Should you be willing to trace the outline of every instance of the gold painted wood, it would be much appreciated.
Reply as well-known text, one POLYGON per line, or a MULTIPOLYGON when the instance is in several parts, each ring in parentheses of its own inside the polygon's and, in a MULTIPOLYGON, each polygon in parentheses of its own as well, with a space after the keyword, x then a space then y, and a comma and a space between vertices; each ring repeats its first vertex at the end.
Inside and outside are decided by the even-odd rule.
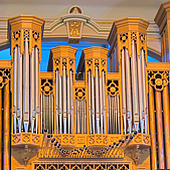
MULTIPOLYGON (((164 123, 165 139, 165 147, 166 159, 165 157, 166 161, 166 165, 169 170, 170 166, 170 114, 169 116, 170 112, 169 103, 169 98, 168 85, 164 87, 163 92, 163 107, 164 119, 164 123)), ((164 75, 165 78, 168 78, 166 77, 168 76, 164 75)))
POLYGON ((10 170, 10 108, 9 104, 10 106, 9 95, 9 83, 7 83, 4 87, 4 162, 3 160, 4 164, 3 163, 4 167, 4 170, 10 170))
POLYGON ((149 86, 149 103, 150 119, 150 124, 149 122, 150 126, 151 140, 151 155, 152 169, 155 170, 157 169, 157 160, 156 145, 156 131, 155 122, 156 124, 155 120, 155 116, 154 101, 155 101, 154 98, 154 93, 153 88, 150 84, 149 86))
POLYGON ((162 109, 161 96, 161 92, 159 91, 154 92, 156 93, 156 111, 157 121, 157 125, 158 141, 158 151, 159 163, 159 167, 160 169, 164 169, 165 168, 164 155, 164 150, 163 135, 163 130, 162 115, 162 109))
MULTIPOLYGON (((2 123, 0 123, 0 169, 2 169, 2 159, 3 161, 2 156, 2 123)), ((0 89, 0 122, 2 122, 2 89, 0 89)))

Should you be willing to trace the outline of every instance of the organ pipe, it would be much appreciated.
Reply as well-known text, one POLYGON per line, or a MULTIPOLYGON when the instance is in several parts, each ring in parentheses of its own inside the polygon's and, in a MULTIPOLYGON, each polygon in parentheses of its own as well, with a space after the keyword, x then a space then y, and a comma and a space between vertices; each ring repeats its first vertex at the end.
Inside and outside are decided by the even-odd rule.
POLYGON ((67 121, 66 123, 67 119, 66 102, 67 104, 66 97, 66 68, 67 67, 63 66, 63 113, 64 127, 64 133, 66 134, 67 133, 66 128, 67 130, 67 123, 66 125, 67 121))
POLYGON ((121 69, 122 73, 122 96, 123 110, 123 118, 124 130, 125 135, 126 133, 126 91, 125 86, 126 88, 125 81, 125 68, 124 70, 125 66, 125 52, 123 48, 122 53, 122 61, 121 65, 122 71, 121 69))
POLYGON ((94 78, 92 72, 91 75, 91 79, 92 93, 92 133, 95 134, 95 118, 94 111, 95 113, 94 108, 94 78))
POLYGON ((73 133, 73 79, 72 72, 70 69, 70 90, 71 94, 70 92, 71 102, 71 123, 72 121, 71 128, 71 133, 73 133))
POLYGON ((34 130, 35 111, 35 103, 34 98, 35 100, 35 94, 34 90, 35 90, 34 80, 34 76, 35 72, 34 71, 35 65, 34 60, 35 62, 34 53, 34 47, 33 49, 32 56, 30 56, 30 114, 31 130, 32 134, 34 130))
POLYGON ((67 78, 67 100, 68 98, 67 104, 67 108, 68 122, 68 134, 70 134, 70 127, 71 129, 70 124, 70 118, 71 114, 70 101, 70 73, 67 78))
POLYGON ((88 71, 88 100, 89 104, 88 102, 89 107, 88 105, 89 111, 89 133, 92 134, 92 129, 91 116, 92 112, 91 111, 91 73, 92 72, 88 71))
POLYGON ((148 120, 147 115, 148 115, 147 112, 147 105, 146 90, 146 80, 145 65, 145 59, 144 52, 143 48, 141 52, 142 54, 142 58, 141 56, 142 64, 142 73, 143 87, 143 98, 144 108, 145 122, 145 132, 147 135, 147 118, 148 120))
POLYGON ((143 82, 142 77, 143 79, 142 74, 143 76, 142 69, 142 60, 141 58, 142 56, 138 57, 137 56, 138 70, 138 78, 139 82, 138 80, 139 90, 139 106, 140 120, 141 133, 143 133, 144 129, 144 118, 145 120, 144 114, 143 99, 143 82))
POLYGON ((29 120, 29 61, 28 46, 28 41, 26 36, 25 41, 25 48, 24 63, 23 81, 23 104, 24 120, 24 126, 25 132, 28 132, 29 120))
POLYGON ((100 133, 99 124, 100 117, 99 112, 99 86, 98 82, 99 84, 98 77, 99 79, 98 74, 98 69, 99 68, 95 67, 95 84, 96 88, 95 86, 96 92, 96 133, 99 134, 100 133))
POLYGON ((38 50, 39 49, 35 48, 35 74, 36 82, 35 80, 36 86, 35 85, 36 89, 36 98, 35 96, 36 100, 36 106, 35 104, 36 110, 36 133, 38 133, 38 124, 39 120, 38 122, 39 118, 39 63, 38 50))
POLYGON ((128 54, 128 50, 126 49, 125 48, 126 52, 126 84, 127 90, 126 88, 127 96, 127 114, 128 126, 128 130, 130 134, 132 131, 132 110, 131 95, 131 85, 130 70, 130 59, 128 54))
MULTIPOLYGON (((103 122, 107 121, 106 120, 105 117, 106 115, 105 111, 106 113, 106 108, 105 95, 105 82, 104 71, 102 71, 102 91, 103 105, 103 115, 102 113, 103 118, 103 122)), ((104 126, 104 134, 106 134, 106 129, 105 122, 103 126, 104 126)))
POLYGON ((18 55, 18 47, 15 47, 14 52, 14 64, 13 68, 14 70, 13 74, 14 72, 13 77, 13 110, 14 124, 14 133, 16 133, 16 119, 17 105, 17 71, 15 71, 19 68, 17 67, 18 63, 17 61, 18 55))
POLYGON ((103 118, 103 101, 104 95, 103 97, 103 93, 102 89, 103 91, 102 83, 103 85, 102 78, 103 74, 100 78, 99 76, 100 83, 99 88, 100 86, 100 99, 99 97, 100 101, 100 112, 101 126, 101 134, 103 134, 103 123, 104 125, 103 118))
POLYGON ((135 131, 139 132, 138 131, 139 127, 139 113, 138 98, 138 90, 137 75, 136 59, 136 49, 134 40, 132 40, 132 55, 131 59, 132 75, 132 86, 133 94, 132 92, 133 96, 133 113, 134 119, 135 131))
POLYGON ((18 76, 18 88, 17 95, 18 93, 17 104, 17 113, 18 127, 19 133, 21 133, 22 125, 22 112, 23 114, 22 109, 22 80, 23 82, 22 77, 23 70, 22 65, 22 59, 23 57, 21 53, 20 55, 20 49, 18 46, 18 70, 17 68, 18 76))
POLYGON ((58 102, 59 92, 59 73, 58 72, 60 71, 56 70, 56 78, 55 76, 56 82, 56 97, 55 95, 56 99, 56 132, 58 135, 58 126, 59 128, 58 121, 58 113, 59 105, 58 107, 59 100, 58 102))
POLYGON ((59 120, 60 128, 59 131, 61 135, 62 133, 62 83, 61 76, 59 73, 59 120))

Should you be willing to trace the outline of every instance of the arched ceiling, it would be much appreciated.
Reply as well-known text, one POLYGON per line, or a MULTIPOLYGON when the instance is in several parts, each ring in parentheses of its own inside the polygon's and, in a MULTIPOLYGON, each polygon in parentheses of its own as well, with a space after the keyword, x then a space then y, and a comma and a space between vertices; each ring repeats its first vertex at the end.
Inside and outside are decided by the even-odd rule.
POLYGON ((90 18, 88 23, 84 26, 82 34, 82 41, 90 41, 89 38, 94 38, 95 42, 100 41, 107 42, 107 38, 109 34, 113 21, 119 19, 126 17, 140 17, 147 20, 151 22, 151 23, 148 29, 148 47, 155 52, 159 54, 161 53, 159 31, 157 26, 154 22, 154 18, 161 4, 164 0, 96 0, 48 0, 16 0, 18 1, 10 0, 0 0, 0 49, 4 48, 6 45, 9 46, 9 42, 7 40, 7 22, 8 18, 21 14, 26 14, 35 15, 44 19, 45 19, 44 36, 44 41, 51 41, 53 37, 55 42, 57 36, 57 41, 62 41, 66 41, 65 37, 67 37, 67 30, 65 24, 61 22, 61 17, 67 14, 69 8, 74 5, 77 5, 81 7, 85 15, 90 18))

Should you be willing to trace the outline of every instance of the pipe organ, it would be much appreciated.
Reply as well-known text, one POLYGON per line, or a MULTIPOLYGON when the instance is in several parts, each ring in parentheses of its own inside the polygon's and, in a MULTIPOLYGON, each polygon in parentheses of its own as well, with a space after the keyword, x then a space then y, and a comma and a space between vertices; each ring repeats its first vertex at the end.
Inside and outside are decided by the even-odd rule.
MULTIPOLYGON (((105 169, 130 170, 134 169, 138 170, 145 169, 170 168, 170 152, 169 147, 170 137, 169 133, 170 129, 169 102, 170 88, 169 72, 170 70, 168 49, 169 39, 165 38, 168 33, 169 20, 165 14, 169 12, 169 1, 161 5, 155 20, 159 27, 162 41, 163 62, 158 64, 147 62, 147 29, 149 22, 138 17, 130 17, 114 21, 108 40, 110 46, 109 50, 103 47, 91 47, 83 49, 80 59, 77 72, 75 68, 75 58, 77 49, 70 46, 58 46, 51 49, 49 61, 49 68, 48 72, 40 72, 41 52, 41 43, 43 35, 44 20, 32 15, 19 15, 8 20, 8 35, 11 45, 11 61, 0 60, 0 121, 4 121, 0 126, 0 150, 3 154, 0 155, 0 169, 6 170, 19 169, 25 170, 80 169, 105 169), (77 78, 79 73, 83 75, 81 79, 77 78), (107 64, 110 64, 110 71, 107 70, 107 64)), ((74 24, 75 16, 81 14, 70 15, 73 25, 77 25, 76 20, 74 24)), ((78 22, 82 25, 84 21, 79 18, 78 22)))

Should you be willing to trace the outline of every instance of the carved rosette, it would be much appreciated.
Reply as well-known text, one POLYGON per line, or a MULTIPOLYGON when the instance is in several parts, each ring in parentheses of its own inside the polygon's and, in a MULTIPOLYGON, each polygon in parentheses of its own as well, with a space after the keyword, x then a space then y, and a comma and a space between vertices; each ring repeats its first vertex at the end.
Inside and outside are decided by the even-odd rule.
POLYGON ((167 71, 148 71, 148 81, 151 86, 157 91, 161 91, 165 88, 164 87, 168 85, 169 79, 169 72, 167 71))

